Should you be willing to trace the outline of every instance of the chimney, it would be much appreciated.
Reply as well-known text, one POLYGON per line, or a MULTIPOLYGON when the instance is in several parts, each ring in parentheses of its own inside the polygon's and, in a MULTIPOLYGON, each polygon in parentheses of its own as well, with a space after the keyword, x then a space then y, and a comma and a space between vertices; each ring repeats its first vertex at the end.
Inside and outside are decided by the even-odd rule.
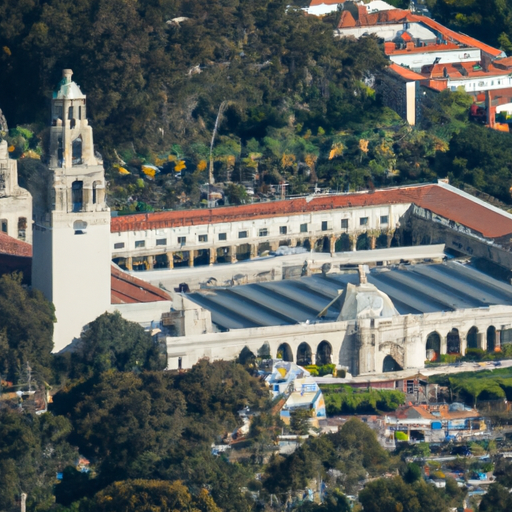
POLYGON ((26 512, 26 504, 27 494, 25 493, 21 493, 21 503, 20 512, 26 512))
POLYGON ((63 72, 63 76, 66 80, 66 83, 70 83, 71 82, 71 78, 73 73, 71 69, 64 69, 63 72))

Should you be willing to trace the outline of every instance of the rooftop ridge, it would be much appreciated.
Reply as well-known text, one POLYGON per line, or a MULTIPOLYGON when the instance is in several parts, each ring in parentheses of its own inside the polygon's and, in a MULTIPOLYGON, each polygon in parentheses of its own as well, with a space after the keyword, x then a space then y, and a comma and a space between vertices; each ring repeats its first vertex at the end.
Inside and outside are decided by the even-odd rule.
POLYGON ((210 209, 177 210, 161 212, 135 214, 111 218, 111 232, 136 231, 160 228, 165 224, 170 228, 175 222, 179 225, 197 225, 207 223, 219 223, 239 220, 246 216, 253 218, 261 217, 294 215, 314 211, 321 211, 334 208, 366 206, 385 204, 397 204, 412 203, 422 191, 427 191, 437 185, 429 183, 383 189, 369 190, 345 194, 336 194, 305 196, 297 198, 235 206, 227 206, 210 209), (390 196, 386 201, 383 196, 390 196))

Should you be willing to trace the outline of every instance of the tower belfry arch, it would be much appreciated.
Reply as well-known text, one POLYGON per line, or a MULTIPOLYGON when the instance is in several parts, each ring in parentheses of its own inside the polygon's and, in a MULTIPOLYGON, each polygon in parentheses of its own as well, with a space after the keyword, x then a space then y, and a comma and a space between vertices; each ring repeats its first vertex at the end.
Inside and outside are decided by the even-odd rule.
POLYGON ((72 70, 65 69, 61 80, 53 94, 51 105, 50 141, 48 151, 51 179, 47 185, 49 201, 44 211, 35 212, 32 282, 54 304, 57 321, 54 332, 54 350, 59 351, 80 335, 83 327, 110 308, 110 213, 105 201, 105 181, 103 163, 94 150, 92 129, 87 120, 86 99, 80 88, 72 79, 72 70))

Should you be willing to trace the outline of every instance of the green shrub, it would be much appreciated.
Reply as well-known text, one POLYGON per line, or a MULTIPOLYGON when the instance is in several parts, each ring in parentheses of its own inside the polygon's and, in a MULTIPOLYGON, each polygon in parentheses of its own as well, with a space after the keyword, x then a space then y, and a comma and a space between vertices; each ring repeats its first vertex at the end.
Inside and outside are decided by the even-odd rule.
POLYGON ((461 356, 457 354, 441 354, 440 357, 440 362, 443 363, 455 363, 461 356))
POLYGON ((483 359, 486 355, 486 353, 484 350, 476 348, 469 348, 466 350, 466 354, 464 359, 471 361, 479 361, 483 359))
POLYGON ((404 432, 399 431, 395 432, 395 437, 397 441, 408 441, 409 439, 408 435, 404 432))
POLYGON ((396 390, 374 390, 359 392, 354 392, 350 387, 350 391, 345 388, 350 386, 342 386, 337 389, 331 391, 322 386, 326 407, 327 415, 375 413, 379 411, 392 411, 405 402, 405 394, 396 390))

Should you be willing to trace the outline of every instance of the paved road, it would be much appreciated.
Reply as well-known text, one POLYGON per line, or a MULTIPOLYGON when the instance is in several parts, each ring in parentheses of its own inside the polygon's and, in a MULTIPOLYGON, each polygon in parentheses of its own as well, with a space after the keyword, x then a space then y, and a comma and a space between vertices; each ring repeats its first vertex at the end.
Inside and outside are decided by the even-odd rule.
POLYGON ((346 265, 369 264, 378 261, 387 261, 439 259, 444 257, 444 244, 429 246, 405 247, 338 253, 332 255, 327 253, 309 252, 293 255, 260 258, 238 262, 234 264, 218 264, 211 266, 187 267, 181 267, 173 269, 161 269, 149 271, 131 272, 131 274, 156 286, 162 285, 166 290, 172 290, 181 283, 187 283, 191 289, 198 289, 200 284, 213 277, 219 285, 224 283, 228 286, 230 281, 238 275, 255 276, 259 273, 277 271, 277 280, 281 280, 282 268, 288 266, 300 266, 307 260, 312 268, 319 268, 325 263, 336 265, 342 264, 346 265))

